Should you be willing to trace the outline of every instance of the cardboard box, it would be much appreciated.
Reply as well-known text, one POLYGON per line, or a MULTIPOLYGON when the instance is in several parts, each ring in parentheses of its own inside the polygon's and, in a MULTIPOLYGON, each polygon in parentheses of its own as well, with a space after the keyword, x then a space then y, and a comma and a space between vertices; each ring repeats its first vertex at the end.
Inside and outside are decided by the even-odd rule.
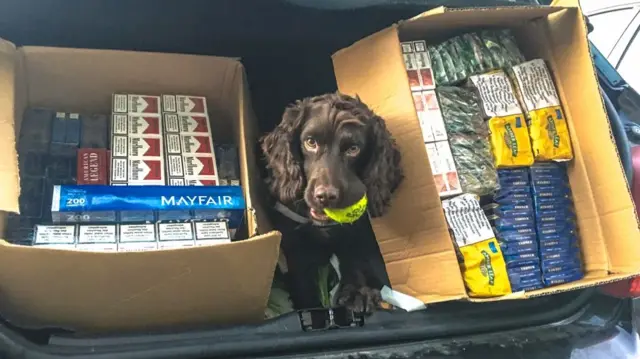
POLYGON ((58 108, 80 113, 110 113, 113 93, 123 90, 135 94, 185 93, 205 95, 208 101, 210 117, 219 138, 238 144, 241 163, 241 177, 247 208, 241 232, 252 239, 223 245, 160 251, 123 253, 98 253, 12 246, 0 239, 0 283, 4 317, 19 326, 38 327, 65 327, 80 330, 109 331, 205 324, 225 325, 262 321, 279 251, 280 233, 272 232, 265 218, 264 206, 256 199, 260 186, 254 150, 258 135, 242 65, 234 60, 216 57, 154 53, 35 47, 16 48, 13 44, 0 40, 0 116, 0 152, 4 156, 0 166, 0 233, 4 233, 7 212, 18 212, 19 183, 15 133, 20 127, 26 107, 58 108))
POLYGON ((549 65, 568 121, 575 158, 569 165, 569 177, 575 203, 586 275, 583 280, 524 294, 519 292, 506 298, 522 298, 540 296, 579 288, 590 287, 640 275, 640 226, 610 131, 588 45, 586 26, 577 0, 557 0, 551 7, 509 7, 479 10, 438 8, 397 24, 365 38, 333 55, 333 62, 339 89, 346 94, 357 95, 385 120, 403 155, 405 179, 393 198, 390 211, 386 216, 373 220, 373 226, 384 257, 391 282, 395 290, 414 296, 427 303, 468 298, 465 289, 435 184, 414 106, 400 42, 422 39, 434 43, 467 29, 485 27, 509 27, 513 30, 527 59, 544 58, 549 65))

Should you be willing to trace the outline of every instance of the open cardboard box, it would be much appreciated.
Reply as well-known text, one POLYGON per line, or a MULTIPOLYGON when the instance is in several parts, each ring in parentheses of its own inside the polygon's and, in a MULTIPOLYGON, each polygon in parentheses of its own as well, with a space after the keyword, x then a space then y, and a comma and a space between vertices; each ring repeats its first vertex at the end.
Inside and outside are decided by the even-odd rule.
MULTIPOLYGON (((141 328, 207 324, 238 324, 262 321, 278 256, 280 237, 279 232, 270 232, 244 241, 207 247, 135 253, 93 253, 14 246, 0 240, 0 300, 3 317, 23 326, 53 326, 84 330, 108 331, 141 328)), ((0 40, 0 200, 0 235, 8 212, 18 212, 19 179, 15 140, 25 108, 31 106, 78 112, 110 113, 112 92, 151 94, 176 93, 207 96, 214 140, 238 144, 242 179, 247 206, 247 230, 250 236, 265 232, 269 228, 263 220, 263 208, 253 195, 259 193, 260 177, 254 167, 254 142, 257 138, 256 123, 250 104, 244 69, 238 61, 226 58, 170 54, 35 47, 16 48, 12 43, 0 40)))
POLYGON ((333 55, 333 62, 340 92, 358 96, 386 121, 402 152, 406 178, 394 197, 389 214, 372 222, 384 257, 391 282, 395 289, 418 298, 427 303, 467 298, 459 267, 430 168, 401 53, 400 41, 421 40, 436 42, 457 34, 480 27, 507 27, 512 28, 527 59, 544 58, 550 66, 568 119, 575 157, 568 169, 576 210, 586 277, 580 281, 527 293, 516 293, 502 298, 526 298, 593 286, 626 278, 640 274, 640 233, 637 215, 628 189, 599 91, 597 78, 589 51, 586 26, 577 0, 558 0, 550 7, 515 7, 476 9, 450 9, 441 7, 399 23, 361 40, 333 55))

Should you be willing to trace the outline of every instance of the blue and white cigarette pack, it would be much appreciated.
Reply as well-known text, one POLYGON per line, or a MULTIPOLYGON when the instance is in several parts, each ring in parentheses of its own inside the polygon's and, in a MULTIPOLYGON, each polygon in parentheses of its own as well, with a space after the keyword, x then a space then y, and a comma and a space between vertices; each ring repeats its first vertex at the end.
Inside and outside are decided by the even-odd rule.
POLYGON ((157 213, 156 218, 183 220, 191 219, 198 212, 204 212, 209 214, 211 219, 215 218, 228 220, 230 229, 237 229, 242 223, 246 206, 241 186, 204 186, 200 187, 178 186, 125 186, 63 185, 54 187, 51 211, 55 222, 59 223, 70 214, 84 218, 84 222, 103 222, 102 217, 104 213, 114 212, 126 217, 128 212, 153 211, 157 213), (176 213, 181 213, 180 218, 175 218, 176 213))

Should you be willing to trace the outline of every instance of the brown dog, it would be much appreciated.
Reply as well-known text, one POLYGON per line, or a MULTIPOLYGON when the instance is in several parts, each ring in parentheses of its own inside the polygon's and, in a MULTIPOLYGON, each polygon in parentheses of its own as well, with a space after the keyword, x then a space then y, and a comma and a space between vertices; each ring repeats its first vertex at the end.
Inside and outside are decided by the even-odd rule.
POLYGON ((316 280, 319 267, 327 263, 333 253, 339 258, 342 277, 338 302, 358 311, 368 311, 379 302, 379 288, 388 282, 381 255, 366 216, 352 225, 336 225, 322 212, 326 208, 345 208, 357 202, 366 192, 369 214, 373 217, 381 216, 390 203, 392 193, 400 183, 403 177, 400 161, 400 154, 383 120, 357 98, 337 93, 333 93, 301 100, 286 109, 282 121, 275 130, 261 139, 261 147, 266 159, 268 175, 266 180, 271 196, 294 215, 281 216, 283 210, 272 218, 278 230, 283 232, 282 248, 287 259, 290 292, 296 309, 320 307, 316 280))

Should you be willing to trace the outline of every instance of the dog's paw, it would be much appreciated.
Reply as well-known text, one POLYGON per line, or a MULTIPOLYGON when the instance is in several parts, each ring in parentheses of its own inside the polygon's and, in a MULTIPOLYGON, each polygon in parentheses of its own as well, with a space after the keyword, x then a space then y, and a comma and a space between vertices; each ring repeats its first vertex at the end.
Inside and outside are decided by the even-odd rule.
POLYGON ((337 296, 337 304, 345 307, 357 313, 363 313, 367 314, 371 313, 377 309, 380 308, 382 301, 381 295, 379 290, 370 288, 365 286, 359 287, 353 286, 355 285, 346 284, 341 289, 337 296))

